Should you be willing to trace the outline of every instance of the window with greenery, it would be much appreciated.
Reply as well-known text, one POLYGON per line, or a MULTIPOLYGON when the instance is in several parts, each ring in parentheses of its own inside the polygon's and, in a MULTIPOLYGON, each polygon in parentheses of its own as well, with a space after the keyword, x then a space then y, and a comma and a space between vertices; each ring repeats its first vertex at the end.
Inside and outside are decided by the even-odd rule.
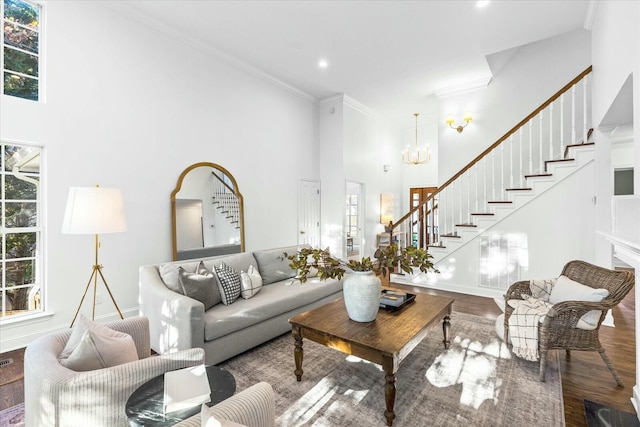
POLYGON ((3 94, 37 101, 39 97, 40 39, 40 23, 41 7, 36 4, 21 0, 3 0, 2 6, 3 12, 3 53, 2 57, 3 71, 3 94))
POLYGON ((2 187, 0 195, 0 241, 1 249, 0 272, 1 279, 0 296, 0 319, 43 311, 42 298, 43 293, 41 243, 42 236, 41 221, 42 204, 41 200, 40 147, 13 144, 0 142, 2 153, 0 176, 2 187))

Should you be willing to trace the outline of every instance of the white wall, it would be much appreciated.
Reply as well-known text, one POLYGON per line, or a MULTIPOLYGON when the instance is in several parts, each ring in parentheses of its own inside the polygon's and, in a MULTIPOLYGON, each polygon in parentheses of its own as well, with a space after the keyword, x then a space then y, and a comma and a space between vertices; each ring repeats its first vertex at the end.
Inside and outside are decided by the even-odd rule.
MULTIPOLYGON (((220 164, 234 174, 245 201, 247 251, 297 243, 297 189, 300 178, 319 178, 319 169, 316 157, 316 101, 236 69, 197 48, 192 47, 94 2, 48 2, 46 6, 45 102, 36 103, 6 96, 0 97, 0 138, 34 142, 45 146, 46 211, 45 215, 47 310, 56 313, 49 318, 1 326, 0 352, 23 345, 41 334, 68 326, 75 312, 93 265, 93 239, 89 236, 61 235, 60 229, 69 186, 100 186, 123 188, 128 226, 128 232, 103 236, 100 261, 119 306, 127 316, 137 314, 138 266, 171 260, 170 195, 181 172, 191 164, 204 161, 220 164)), ((98 306, 97 318, 114 318, 115 310, 104 292, 103 304, 98 306)), ((85 303, 84 313, 90 314, 90 305, 85 303)))
MULTIPOLYGON (((594 69, 593 114, 594 123, 598 129, 596 149, 596 192, 599 202, 597 208, 596 231, 603 233, 611 233, 611 202, 613 195, 612 137, 609 133, 616 128, 610 126, 624 123, 616 123, 616 118, 606 117, 629 76, 638 83, 640 75, 638 75, 640 56, 638 40, 640 36, 640 4, 633 2, 613 1, 611 2, 599 2, 592 30, 592 53, 594 69)), ((600 265, 609 266, 613 264, 610 243, 602 236, 596 233, 597 249, 597 260, 600 265)), ((640 131, 636 125, 633 131, 634 147, 634 168, 640 167, 640 155, 638 147, 640 131)), ((640 89, 636 83, 633 88, 634 105, 640 105, 640 89)), ((638 122, 639 109, 635 108, 633 122, 638 122)), ((636 176, 634 185, 640 184, 636 176)))
MULTIPOLYGON (((364 200, 364 222, 362 229, 364 241, 361 256, 372 256, 375 250, 376 235, 384 230, 384 226, 380 223, 380 193, 392 193, 397 201, 401 199, 401 179, 403 171, 400 167, 399 132, 394 126, 366 107, 346 95, 342 94, 322 101, 319 110, 320 158, 322 186, 322 220, 323 226, 322 247, 330 247, 332 254, 345 259, 345 221, 346 181, 363 183, 365 189, 364 200), (389 172, 384 172, 383 165, 389 164, 389 172)), ((399 204, 395 209, 395 219, 405 213, 399 204)))
MULTIPOLYGON (((411 165, 401 164, 403 179, 403 187, 401 199, 403 208, 402 214, 406 213, 410 210, 409 189, 413 187, 417 188, 422 187, 434 187, 438 186, 439 167, 441 163, 447 161, 441 154, 439 150, 440 145, 438 132, 439 128, 438 122, 439 118, 439 100, 434 96, 430 96, 423 100, 419 113, 418 122, 418 146, 423 148, 425 144, 429 144, 432 155, 432 162, 422 165, 411 165)), ((415 127, 413 117, 407 117, 407 125, 403 127, 401 146, 399 151, 409 145, 412 152, 415 148, 415 127)), ((399 157, 401 153, 394 154, 399 157)))
MULTIPOLYGON (((481 234, 487 236, 506 236, 519 240, 521 247, 519 255, 519 280, 557 277, 566 263, 571 260, 578 259, 593 262, 594 257, 593 234, 595 219, 595 207, 592 201, 594 190, 594 163, 592 162, 534 199, 526 205, 493 227, 481 234)), ((430 276, 434 281, 430 286, 447 290, 495 297, 503 295, 507 288, 495 289, 479 287, 480 279, 479 273, 482 266, 480 258, 480 238, 478 237, 435 265, 442 273, 430 276)))
MULTIPOLYGON (((596 259, 599 264, 605 266, 612 264, 612 246, 601 233, 610 233, 612 229, 611 205, 613 189, 612 180, 611 125, 625 125, 630 116, 633 133, 634 170, 638 171, 640 166, 640 99, 640 33, 640 2, 609 1, 597 3, 597 9, 592 29, 592 53, 594 72, 593 117, 596 126, 606 125, 598 134, 601 140, 596 145, 596 187, 597 199, 595 237, 597 252, 596 259), (633 112, 623 111, 618 116, 621 120, 608 116, 628 78, 634 83, 632 88, 633 112)), ((640 367, 640 353, 637 347, 640 337, 640 305, 636 305, 635 315, 636 335, 636 365, 640 367)), ((633 403, 637 413, 640 409, 640 392, 637 387, 640 382, 640 370, 636 370, 636 383, 633 388, 633 403)), ((634 190, 636 194, 640 191, 640 178, 635 173, 634 182, 634 190)), ((636 301, 640 296, 640 289, 637 285, 634 290, 636 301)), ((636 282, 640 276, 636 269, 636 282)))
POLYGON ((504 66, 495 72, 492 82, 484 89, 440 99, 439 108, 440 114, 438 140, 440 156, 438 183, 444 183, 489 146, 496 141, 591 64, 590 51, 590 33, 585 30, 579 30, 527 45, 518 49, 504 66), (449 113, 453 115, 459 123, 465 110, 472 113, 473 121, 459 134, 444 123, 449 113))

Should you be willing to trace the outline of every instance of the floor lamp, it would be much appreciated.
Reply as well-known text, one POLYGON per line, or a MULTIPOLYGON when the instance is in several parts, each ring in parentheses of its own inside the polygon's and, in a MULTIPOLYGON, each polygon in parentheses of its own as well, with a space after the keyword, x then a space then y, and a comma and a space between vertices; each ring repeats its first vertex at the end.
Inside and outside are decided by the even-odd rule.
POLYGON ((120 189, 102 188, 97 187, 70 187, 62 228, 62 234, 93 234, 95 238, 95 260, 90 277, 75 315, 71 323, 73 325, 81 308, 90 286, 93 282, 93 304, 92 319, 95 319, 95 312, 98 276, 100 277, 121 319, 124 318, 102 273, 103 266, 99 264, 98 257, 99 245, 99 234, 122 232, 126 231, 126 223, 122 193, 120 189))

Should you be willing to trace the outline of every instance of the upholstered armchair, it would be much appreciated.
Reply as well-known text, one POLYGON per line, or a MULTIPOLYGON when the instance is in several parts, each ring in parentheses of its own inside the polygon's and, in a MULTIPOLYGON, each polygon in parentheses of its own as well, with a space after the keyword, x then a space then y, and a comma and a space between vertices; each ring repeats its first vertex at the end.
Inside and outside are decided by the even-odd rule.
MULTIPOLYGON (((634 276, 631 272, 611 270, 590 264, 583 261, 574 260, 567 263, 560 275, 594 289, 606 289, 609 295, 599 302, 567 300, 555 302, 539 325, 538 334, 538 346, 540 358, 540 368, 539 375, 540 381, 544 381, 547 362, 547 354, 549 350, 565 350, 569 356, 571 350, 590 351, 597 351, 605 363, 620 387, 625 386, 613 366, 599 340, 599 330, 608 310, 620 303, 623 299, 634 286, 634 276), (594 322, 590 324, 585 322, 585 314, 595 310, 600 311, 599 318, 597 312, 594 322)), ((513 306, 509 304, 509 300, 522 300, 524 295, 531 295, 530 281, 521 281, 513 284, 508 290, 505 296, 504 342, 508 344, 509 324, 509 319, 514 310, 513 306)))
POLYGON ((260 427, 275 427, 275 397, 271 385, 265 382, 260 382, 209 408, 204 407, 200 414, 197 414, 188 419, 177 424, 175 427, 201 427, 205 417, 213 416, 216 420, 221 421, 222 426, 229 425, 224 422, 237 423, 233 426, 260 427))
POLYGON ((83 427, 112 427, 128 425, 125 409, 126 401, 139 386, 151 379, 168 371, 204 363, 204 350, 199 348, 189 349, 168 354, 152 356, 150 351, 149 322, 146 317, 137 317, 104 324, 111 329, 131 335, 135 344, 139 360, 107 368, 81 372, 72 371, 61 365, 58 359, 71 335, 71 329, 38 338, 26 347, 24 359, 25 407, 26 425, 32 427, 48 426, 83 427))

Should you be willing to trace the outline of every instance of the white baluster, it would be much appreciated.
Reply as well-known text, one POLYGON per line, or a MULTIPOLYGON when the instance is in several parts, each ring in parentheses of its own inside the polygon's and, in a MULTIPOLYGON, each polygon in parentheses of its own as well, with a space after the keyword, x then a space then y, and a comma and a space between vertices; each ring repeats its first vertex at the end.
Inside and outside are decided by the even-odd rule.
POLYGON ((467 216, 466 216, 469 220, 470 223, 471 203, 470 193, 471 191, 471 170, 468 170, 467 181, 468 186, 467 184, 468 189, 467 194, 467 216))
POLYGON ((483 195, 482 204, 481 206, 483 207, 482 212, 486 211, 485 207, 488 200, 487 177, 487 157, 486 155, 483 159, 484 170, 483 187, 483 195))
POLYGON ((495 202, 496 196, 496 184, 495 173, 496 169, 495 164, 496 150, 492 150, 492 171, 491 175, 492 179, 492 189, 493 189, 492 194, 492 198, 495 202))
POLYGON ((519 173, 520 175, 518 180, 519 184, 524 179, 523 162, 523 130, 521 126, 520 130, 519 141, 519 173))
MULTIPOLYGON (((476 165, 474 165, 475 175, 475 212, 478 212, 478 208, 479 190, 478 184, 479 178, 479 163, 476 163, 476 165)), ((470 219, 469 223, 473 223, 471 221, 471 217, 470 215, 470 219)))
POLYGON ((501 145, 501 162, 500 173, 500 177, 501 185, 500 183, 501 189, 501 196, 503 193, 505 188, 504 185, 504 173, 505 175, 504 166, 504 151, 506 143, 505 145, 504 141, 501 145))
POLYGON ((587 113, 587 93, 588 75, 584 77, 583 82, 583 143, 587 143, 587 118, 588 120, 587 113))
POLYGON ((541 111, 539 115, 539 169, 541 175, 544 172, 543 159, 543 112, 541 111))
POLYGON ((510 188, 513 188, 514 184, 514 166, 513 159, 514 141, 514 137, 513 133, 510 137, 510 159, 509 163, 510 171, 510 188))
POLYGON ((575 123, 576 119, 575 114, 575 93, 576 89, 575 84, 571 89, 571 127, 572 125, 571 134, 571 140, 568 144, 575 144, 576 142, 576 134, 575 123))
POLYGON ((553 160, 554 159, 553 150, 553 116, 554 104, 552 103, 550 104, 549 125, 549 153, 550 157, 549 160, 553 160))
POLYGON ((464 175, 459 176, 459 189, 460 197, 459 202, 460 200, 459 211, 459 224, 462 224, 463 219, 463 179, 464 175))
MULTIPOLYGON (((529 174, 532 175, 533 173, 533 154, 532 150, 533 142, 533 135, 532 131, 533 125, 533 120, 530 120, 529 123, 529 174)), ((526 185, 526 180, 524 180, 524 181, 526 185)))
POLYGON ((565 148, 564 130, 564 102, 565 94, 563 93, 560 97, 560 125, 559 123, 560 129, 560 156, 561 160, 564 156, 564 154, 566 147, 565 148))

